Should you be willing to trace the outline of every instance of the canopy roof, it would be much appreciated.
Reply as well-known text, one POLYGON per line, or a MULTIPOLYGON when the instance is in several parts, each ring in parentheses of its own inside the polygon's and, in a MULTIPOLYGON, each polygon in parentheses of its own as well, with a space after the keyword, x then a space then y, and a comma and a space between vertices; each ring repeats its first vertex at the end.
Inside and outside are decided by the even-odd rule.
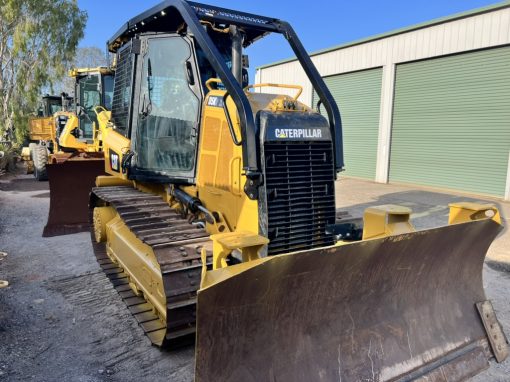
POLYGON ((184 22, 182 12, 188 7, 182 7, 184 3, 190 6, 199 21, 212 23, 219 27, 233 25, 239 26, 244 31, 244 47, 248 46, 256 40, 271 32, 278 32, 277 25, 278 19, 270 18, 253 14, 182 0, 166 0, 131 19, 118 30, 107 43, 108 51, 115 52, 125 42, 136 34, 146 32, 168 32, 177 31, 184 22))

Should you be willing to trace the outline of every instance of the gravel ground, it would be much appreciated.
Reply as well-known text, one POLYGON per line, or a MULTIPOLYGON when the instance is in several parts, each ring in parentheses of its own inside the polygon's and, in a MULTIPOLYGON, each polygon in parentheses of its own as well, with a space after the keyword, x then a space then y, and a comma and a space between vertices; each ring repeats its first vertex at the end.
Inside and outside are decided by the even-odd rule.
MULTIPOLYGON (((9 288, 0 290, 0 381, 174 381, 193 381, 194 348, 190 347, 171 352, 162 352, 151 346, 117 294, 99 268, 92 253, 87 233, 50 238, 41 238, 42 230, 46 220, 49 202, 47 183, 35 182, 30 176, 4 177, 0 178, 0 250, 9 253, 0 266, 0 279, 8 279, 11 284, 9 288)), ((354 216, 359 216, 368 203, 396 203, 411 206, 416 213, 414 222, 420 228, 445 224, 445 210, 448 198, 456 198, 455 195, 412 189, 401 186, 388 186, 347 179, 338 186, 337 195, 338 207, 349 210, 354 216)), ((487 296, 492 299, 500 321, 506 329, 510 329, 510 274, 505 271, 505 258, 508 254, 508 235, 506 231, 494 244, 489 255, 492 265, 483 269, 487 296)), ((501 364, 491 363, 490 369, 475 378, 476 382, 489 381, 510 382, 510 360, 501 364)))

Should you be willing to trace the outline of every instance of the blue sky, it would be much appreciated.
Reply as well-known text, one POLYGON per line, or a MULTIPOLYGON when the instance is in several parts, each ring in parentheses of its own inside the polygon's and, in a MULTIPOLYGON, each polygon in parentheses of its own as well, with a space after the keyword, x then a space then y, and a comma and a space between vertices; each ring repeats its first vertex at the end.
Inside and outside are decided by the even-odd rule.
MULTIPOLYGON (((283 19, 291 23, 308 51, 314 51, 377 34, 465 11, 497 3, 497 1, 492 0, 346 0, 336 1, 314 0, 285 0, 273 1, 261 0, 248 2, 229 0, 204 0, 205 3, 283 19)), ((80 46, 97 46, 103 49, 106 41, 128 20, 159 2, 158 0, 78 0, 79 6, 88 12, 89 17, 85 34, 80 46)), ((249 49, 251 72, 258 66, 291 57, 292 53, 282 36, 267 37, 256 43, 249 49)))

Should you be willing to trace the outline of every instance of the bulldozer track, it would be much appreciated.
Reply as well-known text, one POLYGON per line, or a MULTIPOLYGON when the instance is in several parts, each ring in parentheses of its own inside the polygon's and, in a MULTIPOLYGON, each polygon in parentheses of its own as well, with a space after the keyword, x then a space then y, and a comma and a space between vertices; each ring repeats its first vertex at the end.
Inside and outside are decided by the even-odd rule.
POLYGON ((91 222, 94 207, 107 205, 113 207, 133 234, 140 240, 151 247, 160 266, 163 285, 166 297, 166 323, 159 318, 151 304, 142 295, 137 295, 130 286, 130 275, 107 255, 106 242, 97 243, 94 236, 93 225, 91 223, 91 237, 95 256, 100 266, 126 304, 129 310, 154 345, 162 347, 182 346, 191 342, 195 332, 196 314, 196 294, 200 284, 202 264, 201 257, 201 249, 206 247, 209 264, 212 254, 212 245, 205 229, 192 225, 158 196, 146 193, 128 186, 94 187, 91 194, 90 215, 91 222))

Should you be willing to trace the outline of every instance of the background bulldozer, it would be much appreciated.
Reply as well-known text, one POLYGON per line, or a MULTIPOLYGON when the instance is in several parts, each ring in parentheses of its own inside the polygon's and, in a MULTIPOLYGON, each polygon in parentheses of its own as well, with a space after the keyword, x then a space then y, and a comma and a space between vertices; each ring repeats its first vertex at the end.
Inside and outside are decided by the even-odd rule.
POLYGON ((175 347, 196 336, 196 381, 463 381, 487 367, 490 357, 501 361, 509 355, 506 339, 482 288, 482 268, 486 250, 501 229, 501 219, 495 206, 469 203, 451 204, 449 226, 416 232, 408 208, 392 205, 372 206, 358 219, 337 216, 335 208, 335 179, 343 167, 342 126, 338 107, 291 26, 281 20, 180 0, 167 0, 127 22, 108 42, 109 50, 118 56, 110 124, 102 132, 106 176, 98 177, 90 199, 91 238, 98 262, 154 345, 175 347), (319 98, 327 117, 299 102, 300 86, 268 83, 249 86, 243 49, 272 32, 285 36, 319 98), (283 87, 286 95, 265 94, 264 89, 283 87))
POLYGON ((47 95, 42 97, 37 116, 29 119, 29 137, 30 145, 22 149, 22 158, 27 161, 27 173, 33 173, 37 180, 48 180, 46 165, 50 163, 61 163, 76 157, 94 157, 101 149, 100 135, 95 107, 102 106, 104 110, 111 108, 111 102, 114 72, 110 69, 105 67, 96 68, 79 68, 71 70, 69 76, 75 79, 74 100, 64 93, 60 96, 53 96, 47 95))
POLYGON ((44 173, 49 178, 50 190, 50 207, 48 221, 43 232, 43 236, 52 236, 80 232, 88 229, 87 201, 90 190, 94 183, 95 177, 103 173, 103 159, 100 122, 107 120, 99 115, 108 113, 107 109, 111 108, 114 71, 106 67, 73 69, 69 75, 75 79, 74 103, 72 111, 64 111, 53 114, 52 141, 42 142, 34 150, 37 154, 38 167, 44 168, 44 173))

